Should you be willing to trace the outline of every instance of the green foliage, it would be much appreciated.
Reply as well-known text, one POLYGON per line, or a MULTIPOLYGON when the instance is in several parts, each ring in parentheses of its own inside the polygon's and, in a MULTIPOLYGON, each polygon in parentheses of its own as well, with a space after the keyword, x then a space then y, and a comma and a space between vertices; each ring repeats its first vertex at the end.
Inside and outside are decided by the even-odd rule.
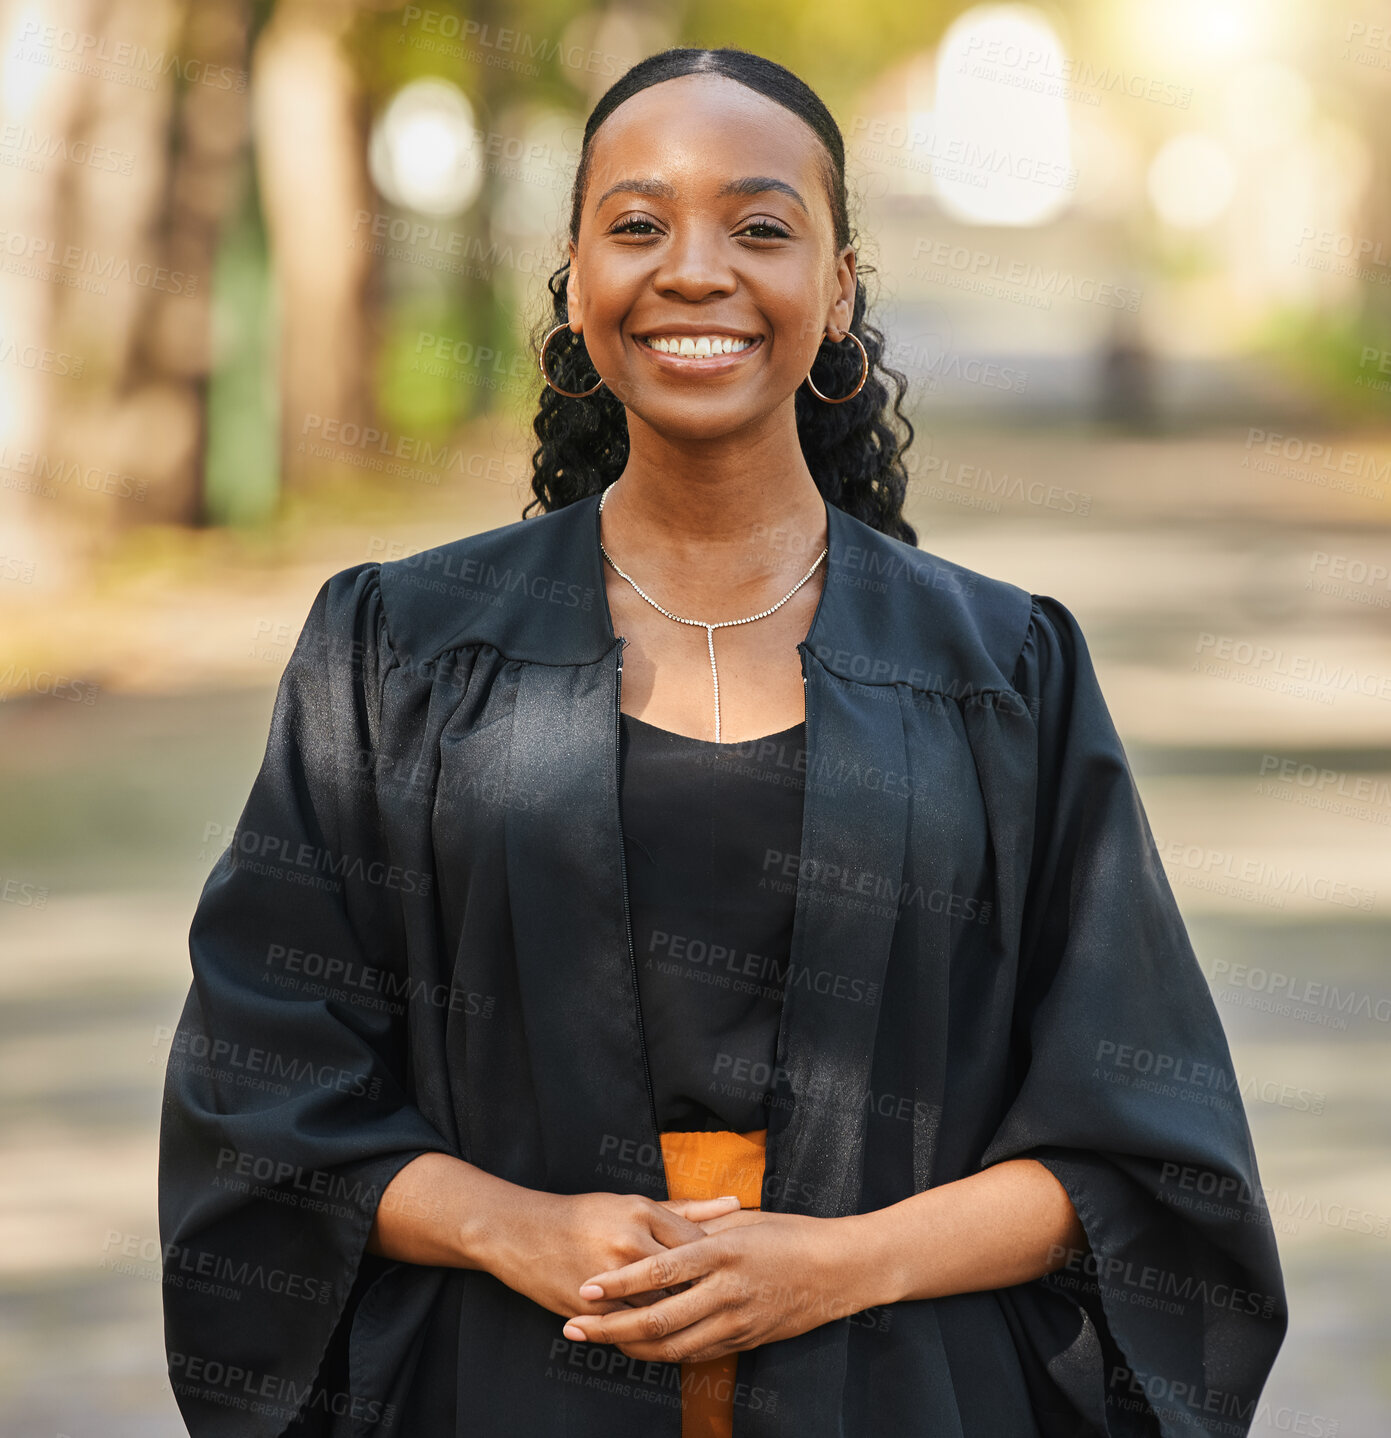
POLYGON ((423 439, 437 439, 449 433, 468 407, 468 399, 448 365, 433 360, 421 337, 431 334, 457 334, 463 332, 466 317, 457 296, 438 297, 427 292, 416 292, 390 303, 383 318, 382 337, 377 358, 377 397, 382 423, 391 430, 423 439))
POLYGON ((847 5, 837 0, 767 0, 753 7, 734 0, 693 0, 684 12, 678 44, 714 47, 733 46, 755 52, 792 70, 817 91, 836 117, 851 144, 854 117, 849 110, 857 93, 886 69, 937 42, 951 20, 970 6, 957 0, 920 0, 916 3, 847 5))
POLYGON ((1332 408, 1334 416, 1346 420, 1377 417, 1384 420, 1391 398, 1391 370, 1381 366, 1391 364, 1391 334, 1363 309, 1349 306, 1321 311, 1287 305, 1273 311, 1257 339, 1262 353, 1292 378, 1315 389, 1332 408))
POLYGON ((207 444, 203 517, 213 524, 255 524, 271 514, 280 489, 278 370, 271 260, 253 181, 246 179, 241 209, 224 233, 218 249, 212 285, 214 361, 207 396, 207 444))

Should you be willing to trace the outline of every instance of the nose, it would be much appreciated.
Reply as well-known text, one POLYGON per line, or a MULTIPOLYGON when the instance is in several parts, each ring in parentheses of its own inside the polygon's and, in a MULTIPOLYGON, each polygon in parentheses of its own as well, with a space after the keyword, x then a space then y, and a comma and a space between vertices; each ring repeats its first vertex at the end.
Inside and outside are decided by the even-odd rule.
POLYGON ((737 287, 737 280, 728 255, 728 246, 732 243, 719 227, 681 223, 673 227, 667 242, 662 246, 660 260, 653 278, 654 287, 658 292, 695 302, 714 295, 731 294, 737 287))

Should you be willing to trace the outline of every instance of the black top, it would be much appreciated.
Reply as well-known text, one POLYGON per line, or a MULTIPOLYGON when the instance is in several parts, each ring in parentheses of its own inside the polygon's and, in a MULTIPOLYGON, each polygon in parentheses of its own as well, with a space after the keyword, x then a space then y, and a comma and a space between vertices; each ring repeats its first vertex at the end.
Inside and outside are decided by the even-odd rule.
POLYGON ((624 714, 620 717, 621 803, 633 945, 637 966, 639 1001, 660 1129, 747 1131, 768 1126, 768 1105, 779 1100, 773 1080, 784 984, 790 955, 806 766, 805 721, 772 735, 731 745, 687 737, 624 714))

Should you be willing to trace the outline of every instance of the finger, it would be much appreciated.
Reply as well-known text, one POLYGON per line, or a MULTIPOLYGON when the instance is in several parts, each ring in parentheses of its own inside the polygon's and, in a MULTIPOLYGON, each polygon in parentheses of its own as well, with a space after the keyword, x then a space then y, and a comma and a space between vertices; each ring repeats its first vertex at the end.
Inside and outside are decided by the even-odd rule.
POLYGON ((614 1307, 640 1308, 653 1304, 680 1290, 667 1285, 659 1289, 627 1295, 627 1297, 602 1300, 591 1299, 582 1301, 592 1305, 595 1312, 611 1312, 614 1307), (602 1302, 613 1306, 602 1308, 598 1305, 602 1302))
MULTIPOLYGON (((669 1296, 670 1290, 663 1289, 646 1294, 632 1295, 629 1299, 616 1301, 615 1306, 619 1306, 632 1308, 637 1307, 643 1307, 659 1301, 663 1298, 669 1296)), ((600 1311, 612 1311, 610 1308, 600 1311)))
POLYGON ((761 1210, 753 1209, 742 1209, 719 1215, 713 1218, 701 1220, 700 1225, 707 1235, 718 1233, 726 1229, 760 1223, 766 1220, 761 1210))
POLYGON ((639 1259, 625 1266, 597 1274, 580 1285, 579 1297, 590 1300, 615 1297, 678 1285, 700 1277, 708 1272, 715 1256, 709 1241, 702 1232, 697 1240, 666 1251, 639 1259))
MULTIPOLYGON (((658 1289, 632 1293, 623 1298, 602 1301, 623 1303, 631 1307, 639 1307, 649 1305, 684 1289, 690 1285, 691 1280, 684 1283, 668 1285, 658 1289)), ((649 1238, 640 1248, 634 1259, 667 1253, 668 1248, 654 1238, 649 1238)), ((588 1300, 597 1311, 608 1311, 598 1308, 598 1300, 588 1300)))
POLYGON ((698 1284, 677 1294, 645 1307, 600 1315, 582 1314, 568 1320, 563 1329, 564 1336, 577 1340, 618 1344, 646 1343, 656 1344, 708 1316, 711 1311, 711 1296, 703 1292, 703 1285, 698 1284))
POLYGON ((720 1197, 708 1199, 668 1199, 658 1201, 661 1205, 693 1222, 698 1222, 738 1210, 740 1206, 738 1195, 725 1195, 720 1197))
POLYGON ((613 1300, 593 1301, 595 1313, 606 1314, 612 1312, 629 1310, 635 1305, 628 1300, 620 1299, 613 1300))
POLYGON ((699 1222, 659 1202, 649 1212, 649 1229, 652 1236, 666 1249, 672 1249, 706 1236, 699 1222))
POLYGON ((737 1337, 730 1310, 721 1308, 662 1338, 616 1344, 625 1355, 636 1359, 675 1362, 698 1362, 726 1355, 754 1345, 747 1340, 737 1337))
MULTIPOLYGON (((675 1293, 683 1291, 691 1285, 692 1280, 685 1283, 665 1286, 659 1289, 630 1294, 625 1298, 605 1301, 613 1302, 614 1306, 641 1307, 652 1304, 675 1293)), ((595 1311, 609 1311, 598 1307, 599 1300, 587 1300, 595 1306, 595 1311)))

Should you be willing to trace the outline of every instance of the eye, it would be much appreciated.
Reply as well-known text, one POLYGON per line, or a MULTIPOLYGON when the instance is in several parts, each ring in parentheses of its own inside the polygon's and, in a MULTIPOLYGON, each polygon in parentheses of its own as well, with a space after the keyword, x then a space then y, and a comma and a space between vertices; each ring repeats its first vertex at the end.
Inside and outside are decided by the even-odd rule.
POLYGON ((768 232, 755 238, 790 238, 790 232, 776 222, 769 220, 756 220, 745 226, 741 233, 756 229, 768 232))
POLYGON ((616 226, 609 233, 614 234, 632 233, 634 226, 645 226, 651 231, 655 231, 656 227, 651 221, 639 218, 633 218, 616 226))
MULTIPOLYGON (((752 237, 759 239, 786 239, 791 237, 790 232, 775 221, 767 220, 757 220, 748 223, 738 234, 744 234, 752 230, 763 232, 752 237)), ((657 227, 649 220, 634 217, 615 226, 608 232, 613 235, 624 234, 634 234, 640 237, 648 237, 657 231, 657 227)))

